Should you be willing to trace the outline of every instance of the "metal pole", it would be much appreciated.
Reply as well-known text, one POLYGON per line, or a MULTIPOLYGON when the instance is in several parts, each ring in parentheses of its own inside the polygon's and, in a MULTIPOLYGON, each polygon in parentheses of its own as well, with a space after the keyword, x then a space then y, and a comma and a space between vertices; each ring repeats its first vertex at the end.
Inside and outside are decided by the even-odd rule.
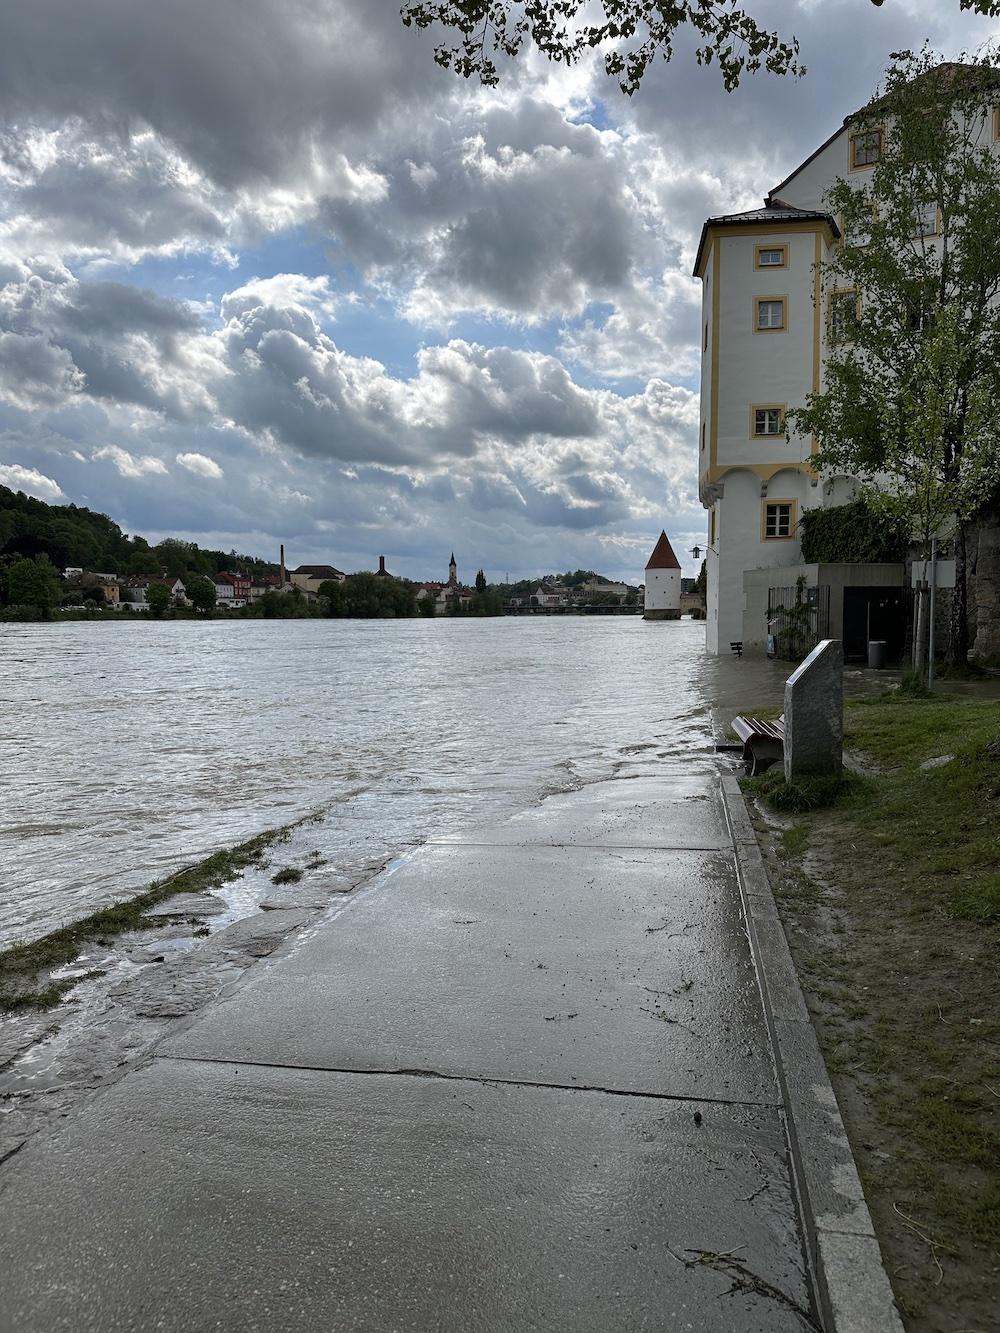
POLYGON ((929 690, 933 689, 935 656, 935 605, 936 585, 937 541, 936 537, 931 537, 930 586, 928 667, 927 685, 929 690))

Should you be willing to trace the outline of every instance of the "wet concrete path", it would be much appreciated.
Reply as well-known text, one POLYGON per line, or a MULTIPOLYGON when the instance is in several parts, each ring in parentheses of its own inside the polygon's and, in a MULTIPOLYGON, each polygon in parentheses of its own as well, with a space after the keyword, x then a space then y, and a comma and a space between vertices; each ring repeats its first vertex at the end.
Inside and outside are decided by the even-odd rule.
POLYGON ((0 1319, 15 1330, 649 1329, 776 1333, 812 1327, 780 1099, 739 899, 734 858, 711 763, 697 760, 669 774, 603 783, 557 797, 502 825, 424 847, 250 974, 245 982, 52 1136, 35 1140, 0 1173, 0 1262, 7 1286, 0 1319))

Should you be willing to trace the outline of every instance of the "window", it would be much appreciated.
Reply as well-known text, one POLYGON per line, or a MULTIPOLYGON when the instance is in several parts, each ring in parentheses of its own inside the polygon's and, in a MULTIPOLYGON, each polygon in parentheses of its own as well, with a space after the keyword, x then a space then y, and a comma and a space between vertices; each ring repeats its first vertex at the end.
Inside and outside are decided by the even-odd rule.
POLYGON ((755 269, 783 268, 787 266, 787 245, 756 245, 755 250, 755 269))
POLYGON ((716 513, 714 508, 710 511, 709 522, 709 545, 714 547, 716 536, 716 513))
POLYGON ((906 296, 905 303, 907 323, 912 332, 925 332, 932 328, 937 304, 936 299, 936 291, 933 280, 916 282, 906 296))
POLYGON ((772 437, 782 435, 784 427, 784 410, 782 405, 767 405, 752 407, 752 437, 772 437))
POLYGON ((830 293, 828 312, 828 335, 831 346, 841 345, 852 340, 856 324, 860 316, 860 301, 855 289, 838 289, 830 293))
POLYGON ((938 214, 937 205, 932 202, 915 206, 913 218, 913 235, 918 238, 934 236, 938 233, 938 214))
POLYGON ((792 521, 793 501, 787 501, 764 502, 764 539, 785 539, 792 537, 792 521))
POLYGON ((873 130, 852 135, 850 139, 850 162, 852 171, 875 165, 880 159, 881 153, 881 130, 873 130))
POLYGON ((703 452, 705 448, 706 438, 706 423, 702 421, 701 428, 701 449, 703 452))
POLYGON ((756 332, 768 332, 785 331, 787 322, 786 317, 787 297, 756 297, 755 302, 755 318, 754 327, 756 332))
POLYGON ((703 351, 707 351, 708 347, 708 323, 706 322, 704 326, 703 347, 703 351))

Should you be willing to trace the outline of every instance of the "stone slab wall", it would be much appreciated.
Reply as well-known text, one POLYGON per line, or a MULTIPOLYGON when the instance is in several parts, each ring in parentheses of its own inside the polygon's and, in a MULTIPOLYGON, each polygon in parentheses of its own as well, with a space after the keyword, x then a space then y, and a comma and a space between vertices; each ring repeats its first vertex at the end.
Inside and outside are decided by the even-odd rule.
POLYGON ((974 564, 969 581, 970 620, 974 618, 974 636, 970 657, 981 665, 1000 665, 1000 521, 994 519, 980 525, 977 532, 978 539, 973 557, 974 564))

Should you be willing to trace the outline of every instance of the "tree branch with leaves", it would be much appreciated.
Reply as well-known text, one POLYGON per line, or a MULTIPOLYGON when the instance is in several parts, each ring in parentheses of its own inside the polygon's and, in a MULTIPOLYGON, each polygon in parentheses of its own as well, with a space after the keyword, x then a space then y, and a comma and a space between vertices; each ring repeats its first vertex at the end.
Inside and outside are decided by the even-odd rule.
POLYGON ((870 172, 835 182, 826 203, 844 233, 823 267, 821 287, 828 315, 828 348, 821 390, 787 413, 789 427, 819 440, 818 467, 866 479, 873 503, 907 517, 913 539, 926 547, 934 534, 952 540, 957 564, 948 657, 962 663, 968 652, 965 557, 966 528, 1000 489, 1000 444, 996 404, 1000 401, 1000 162, 993 145, 993 114, 1000 97, 1000 72, 990 55, 947 65, 926 49, 894 54, 881 92, 855 119, 850 132, 877 140, 879 157, 870 172))
MULTIPOLYGON (((774 75, 802 75, 797 38, 783 36, 761 25, 740 0, 407 0, 400 9, 405 26, 448 30, 455 39, 437 44, 434 55, 437 64, 467 79, 474 77, 491 88, 501 81, 497 59, 514 59, 530 46, 554 63, 575 64, 594 49, 603 48, 606 73, 618 80, 623 93, 633 95, 656 58, 669 62, 674 57, 676 36, 688 31, 695 35, 694 57, 699 65, 717 64, 728 92, 736 88, 744 75, 765 70, 774 75)), ((1000 0, 959 0, 959 9, 989 16, 1000 15, 1000 0)), ((869 0, 877 8, 883 0, 869 0)))

